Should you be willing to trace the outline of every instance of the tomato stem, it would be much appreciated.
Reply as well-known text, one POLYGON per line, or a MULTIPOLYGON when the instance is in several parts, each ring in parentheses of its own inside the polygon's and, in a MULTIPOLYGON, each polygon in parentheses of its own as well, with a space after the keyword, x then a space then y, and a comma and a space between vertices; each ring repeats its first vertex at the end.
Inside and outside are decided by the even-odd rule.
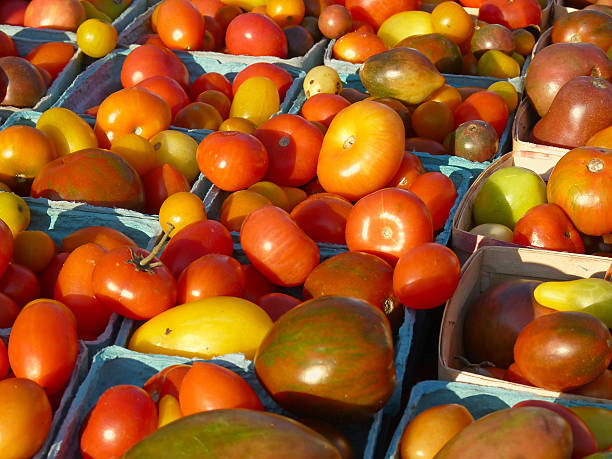
MULTIPOLYGON (((170 222, 167 222, 168 229, 164 232, 163 236, 160 241, 156 244, 148 256, 139 261, 140 266, 147 266, 151 261, 161 250, 166 241, 169 237, 169 234, 173 231, 174 227, 170 222)), ((155 263, 150 266, 153 267, 159 266, 163 263, 159 262, 159 263, 155 263)))

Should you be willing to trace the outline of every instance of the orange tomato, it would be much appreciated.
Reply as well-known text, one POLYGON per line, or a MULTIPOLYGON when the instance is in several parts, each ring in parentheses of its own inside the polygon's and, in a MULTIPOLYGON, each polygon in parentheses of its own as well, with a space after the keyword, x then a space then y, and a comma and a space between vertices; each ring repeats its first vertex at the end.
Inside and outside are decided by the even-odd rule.
POLYGON ((154 167, 158 164, 156 153, 151 143, 144 138, 138 135, 130 133, 117 138, 111 145, 110 150, 127 161, 138 173, 142 177, 154 167))
POLYGON ((98 111, 94 128, 99 144, 103 148, 108 148, 113 141, 126 134, 133 133, 148 139, 160 132, 169 128, 171 121, 171 111, 167 102, 159 96, 143 88, 134 87, 120 90, 110 95, 101 103, 98 111))
POLYGON ((57 252, 58 249, 55 243, 48 234, 42 231, 35 231, 28 230, 22 231, 15 235, 13 242, 13 261, 27 267, 36 273, 40 272, 45 269, 57 252))
POLYGON ((217 409, 243 408, 244 409, 263 410, 263 406, 254 391, 244 379, 236 373, 217 364, 205 362, 194 362, 191 369, 186 374, 179 389, 179 399, 181 411, 185 416, 195 413, 217 409))
POLYGON ((305 14, 305 5, 303 0, 268 0, 265 10, 267 15, 271 18, 282 28, 291 25, 299 25, 301 22, 305 14))
POLYGON ((453 131, 455 127, 452 110, 446 104, 432 100, 424 102, 417 107, 413 113, 411 119, 412 127, 418 136, 434 140, 441 143, 448 134, 453 131))
POLYGON ((333 58, 354 63, 363 63, 367 59, 372 56, 387 50, 387 46, 375 33, 367 32, 354 31, 346 34, 337 39, 332 49, 333 58))
POLYGON ((241 264, 233 258, 224 254, 210 253, 199 258, 190 263, 182 272, 177 281, 177 304, 181 304, 199 300, 205 298, 217 296, 227 296, 242 297, 245 283, 244 273, 241 264))
POLYGON ((188 0, 164 0, 160 5, 157 17, 157 32, 162 40, 169 48, 176 49, 193 51, 200 50, 203 44, 206 27, 205 20, 194 4, 188 0))
POLYGON ((458 89, 445 83, 442 87, 432 93, 425 101, 436 101, 444 103, 453 112, 462 101, 462 96, 458 89))
POLYGON ((263 206, 272 205, 272 202, 269 198, 254 191, 246 190, 241 190, 230 194, 223 203, 221 208, 219 220, 229 231, 239 232, 243 221, 253 211, 263 206))
POLYGON ((52 79, 54 80, 72 58, 75 51, 73 43, 61 42, 47 42, 33 48, 24 58, 36 66, 44 68, 50 74, 52 79))
POLYGON ((301 109, 301 114, 306 120, 319 122, 328 127, 335 116, 338 112, 350 105, 350 102, 340 95, 324 93, 319 93, 312 96, 305 101, 301 109))
POLYGON ((220 115, 223 120, 226 120, 229 116, 230 109, 231 105, 231 101, 225 94, 217 90, 210 89, 204 91, 197 96, 195 102, 201 102, 206 103, 216 108, 220 115))
POLYGON ((289 207, 289 200, 286 194, 281 187, 272 182, 268 181, 260 181, 250 186, 247 190, 253 191, 267 197, 272 203, 272 205, 282 208, 284 210, 288 211, 289 207))
POLYGON ((196 195, 189 192, 178 192, 169 196, 162 204, 159 211, 159 221, 163 231, 169 230, 168 222, 172 224, 173 228, 169 235, 171 237, 183 228, 189 224, 198 221, 207 220, 206 212, 203 201, 196 195))
POLYGON ((217 130, 223 120, 217 109, 213 106, 207 103, 201 102, 192 102, 181 109, 176 115, 173 122, 174 125, 188 129, 198 129, 217 130))
POLYGON ((474 21, 471 17, 460 4, 453 1, 444 1, 436 6, 431 13, 431 20, 434 32, 443 34, 456 43, 459 44, 466 41, 472 34, 474 30, 474 21))
POLYGON ((455 203, 457 196, 457 192, 454 184, 450 178, 440 172, 427 172, 416 177, 409 189, 423 200, 427 206, 432 216, 434 232, 444 227, 446 221, 449 217, 450 211, 455 203))
POLYGON ((172 120, 180 110, 190 103, 189 97, 181 85, 174 79, 164 75, 156 75, 141 81, 135 86, 146 89, 163 98, 168 104, 171 110, 172 120))
POLYGON ((71 252, 79 246, 89 242, 93 242, 109 250, 125 245, 136 249, 138 246, 132 239, 115 229, 103 226, 87 226, 73 232, 64 237, 61 246, 61 250, 65 252, 71 252))
POLYGON ((419 158, 410 152, 404 152, 401 164, 397 172, 387 186, 392 187, 400 188, 408 190, 417 177, 426 172, 419 158))

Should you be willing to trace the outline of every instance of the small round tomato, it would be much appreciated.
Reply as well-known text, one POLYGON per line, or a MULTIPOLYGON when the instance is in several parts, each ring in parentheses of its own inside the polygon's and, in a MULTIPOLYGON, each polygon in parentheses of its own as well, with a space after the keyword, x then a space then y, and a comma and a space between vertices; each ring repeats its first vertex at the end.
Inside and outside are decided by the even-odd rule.
POLYGON ((301 114, 306 120, 319 122, 328 127, 335 116, 338 112, 350 105, 350 102, 343 97, 336 94, 320 93, 312 96, 305 101, 301 109, 301 114))
POLYGON ((393 278, 393 287, 395 294, 402 304, 409 308, 418 309, 427 309, 436 307, 447 301, 453 294, 459 282, 461 271, 459 260, 452 250, 440 244, 434 243, 424 243, 408 249, 400 258, 395 267, 393 278))
POLYGON ((116 47, 118 36, 117 31, 113 25, 107 22, 94 18, 86 20, 80 24, 76 32, 76 36, 77 44, 84 54, 94 58, 99 58, 105 56, 116 47))
POLYGON ((18 264, 12 263, 9 264, 0 280, 0 291, 11 298, 20 308, 24 306, 28 303, 40 297, 40 285, 38 279, 34 273, 28 268, 18 264))
POLYGON ((230 100, 233 98, 232 83, 222 74, 215 72, 209 72, 201 75, 193 81, 190 87, 189 94, 192 100, 196 99, 198 95, 207 90, 212 89, 220 91, 227 96, 230 100))
POLYGON ((292 25, 296 25, 300 24, 305 14, 305 5, 303 0, 269 0, 266 5, 266 14, 271 18, 282 28, 292 25))
POLYGON ((245 281, 242 266, 237 260, 227 255, 211 253, 203 256, 193 261, 183 270, 177 281, 177 303, 182 304, 213 296, 229 296, 242 297, 245 281))
POLYGON ((98 142, 91 126, 78 115, 71 110, 61 107, 54 107, 47 110, 41 114, 36 124, 36 128, 45 133, 48 138, 54 146, 58 156, 64 156, 73 152, 88 148, 94 148, 98 147, 98 142))
POLYGON ((515 29, 527 27, 531 25, 538 26, 541 24, 542 16, 542 9, 537 0, 485 0, 480 6, 478 13, 478 20, 491 24, 500 24, 510 29, 515 29))
POLYGON ((269 159, 267 150, 261 140, 254 136, 236 131, 223 131, 213 133, 204 138, 198 146, 196 157, 200 171, 214 184, 221 189, 227 191, 234 191, 246 188, 261 180, 268 170, 269 159))
POLYGON ((438 4, 433 10, 431 16, 431 20, 434 32, 443 34, 454 42, 458 44, 465 42, 472 34, 474 30, 474 22, 472 18, 460 4, 453 1, 445 1, 438 4))
POLYGON ((291 212, 291 216, 305 233, 316 242, 345 245, 345 230, 347 218, 352 208, 352 204, 340 197, 314 195, 299 203, 291 212))
POLYGON ((71 43, 53 41, 55 42, 47 42, 37 46, 30 51, 24 58, 36 66, 44 68, 50 74, 52 79, 54 80, 72 58, 75 52, 74 45, 71 43))
POLYGON ((101 226, 87 226, 74 231, 66 236, 62 239, 61 250, 67 252, 71 252, 81 245, 91 242, 98 244, 107 250, 111 250, 121 246, 126 246, 138 249, 138 245, 129 237, 117 230, 109 227, 101 226))
POLYGON ((431 213, 434 231, 436 231, 444 227, 457 198, 457 193, 455 185, 450 178, 440 172, 427 172, 417 177, 409 188, 409 191, 413 192, 423 200, 431 213))
POLYGON ((233 243, 232 238, 228 230, 220 223, 214 220, 205 220, 192 223, 186 226, 181 230, 177 232, 166 246, 161 254, 160 259, 168 268, 174 277, 178 279, 182 271, 192 262, 202 256, 212 253, 216 253, 231 256, 233 252, 233 243))
POLYGON ((455 128, 467 121, 475 120, 479 119, 487 122, 494 128, 498 136, 501 137, 505 129, 509 116, 508 107, 504 99, 498 94, 494 92, 485 90, 476 92, 469 96, 455 109, 454 114, 455 128))
POLYGON ((180 171, 170 164, 166 163, 153 168, 142 177, 143 186, 144 188, 147 214, 158 214, 161 206, 166 199, 171 195, 177 192, 188 192, 191 188, 188 181, 180 171))
MULTIPOLYGON (((0 293, 0 328, 11 328, 14 322, 20 311, 20 308, 10 297, 3 293, 0 293)), ((7 370, 8 368, 8 362, 7 364, 7 370)))
POLYGON ((263 179, 285 186, 301 186, 313 179, 316 174, 317 160, 324 137, 318 129, 298 115, 292 114, 282 114, 274 117, 260 125, 254 134, 263 144, 268 154, 268 167, 263 179))
POLYGON ((121 68, 121 83, 124 88, 132 87, 141 81, 157 75, 165 75, 171 77, 181 84, 183 88, 188 89, 190 78, 189 73, 185 65, 171 50, 152 45, 142 45, 132 49, 125 59, 121 68))
POLYGON ((226 45, 229 53, 236 55, 267 56, 275 56, 281 58, 287 58, 288 54, 288 46, 286 38, 281 28, 270 17, 255 13, 245 13, 234 18, 229 24, 226 31, 226 45))
POLYGON ((175 130, 164 130, 153 137, 149 140, 156 152, 157 159, 159 164, 169 163, 183 174, 189 183, 193 183, 200 173, 196 159, 196 152, 198 145, 197 141, 186 133, 175 130))
POLYGON ((199 102, 206 103, 214 107, 218 112, 223 120, 226 120, 229 116, 230 111, 231 103, 230 99, 223 93, 217 90, 210 89, 204 91, 197 96, 195 102, 199 102))
POLYGON ((272 205, 276 206, 288 212, 289 212, 289 199, 287 195, 283 189, 278 185, 272 182, 268 181, 261 181, 251 185, 248 189, 249 191, 253 191, 262 195, 268 198, 272 203, 272 205))
POLYGON ((370 194, 359 200, 353 207, 347 219, 346 230, 346 240, 349 250, 367 252, 379 256, 393 265, 410 248, 433 240, 433 228, 431 215, 425 203, 416 195, 409 191, 396 188, 386 188, 370 194))
POLYGON ((239 408, 263 411, 263 407, 256 393, 246 381, 238 374, 217 364, 206 362, 194 362, 191 369, 187 372, 181 384, 179 392, 179 400, 182 414, 186 416, 199 412, 221 409, 230 409, 239 408))
POLYGON ((431 100, 424 102, 418 106, 412 114, 411 119, 412 127, 418 136, 434 140, 441 143, 448 134, 454 130, 454 119, 452 110, 445 104, 441 102, 431 100))
POLYGON ((107 389, 100 397, 90 413, 84 424, 80 440, 80 451, 84 458, 99 459, 113 457, 119 457, 140 440, 157 429, 157 410, 155 404, 146 391, 139 387, 131 385, 119 385, 107 389))
POLYGON ((363 63, 367 59, 372 56, 387 50, 387 46, 375 33, 354 31, 346 34, 338 38, 332 49, 333 57, 337 59, 354 63, 363 63))
POLYGON ((107 309, 130 318, 140 320, 151 318, 176 304, 176 282, 166 266, 144 249, 134 249, 127 247, 120 247, 110 251, 97 260, 92 276, 92 285, 95 296, 102 304, 107 309))
POLYGON ((216 131, 222 122, 223 120, 217 109, 213 106, 207 103, 201 102, 192 102, 181 109, 176 115, 173 122, 173 125, 187 129, 199 129, 216 131))
POLYGON ((269 78, 256 76, 248 79, 238 89, 231 104, 230 113, 230 117, 238 117, 247 119, 252 122, 257 126, 259 126, 280 110, 280 101, 278 91, 275 85, 269 78))
POLYGON ((13 237, 21 231, 25 230, 29 226, 31 217, 30 208, 22 197, 12 192, 0 192, 0 219, 8 226, 13 237))
POLYGON ((141 81, 136 86, 146 89, 163 98, 168 104, 171 110, 172 120, 182 108, 189 104, 190 101, 188 96, 184 89, 176 80, 165 75, 157 75, 141 81))
POLYGON ((200 50, 203 44, 206 27, 205 19, 193 3, 188 0, 164 0, 160 5, 157 17, 157 31, 161 39, 168 48, 192 51, 200 50))
POLYGON ((194 222, 207 220, 206 212, 203 201, 196 195, 190 192, 178 192, 171 195, 162 203, 159 213, 159 220, 162 230, 165 232, 169 231, 170 237, 173 237, 176 233, 189 224, 194 222), (171 223, 172 228, 168 227, 171 223))
POLYGON ((293 77, 288 71, 274 64, 262 62, 257 62, 246 67, 237 74, 232 83, 232 91, 234 96, 242 83, 252 77, 257 76, 262 76, 271 80, 276 86, 278 90, 280 101, 284 100, 287 91, 293 82, 293 77))
POLYGON ((301 303, 300 300, 284 293, 277 292, 273 292, 262 295, 257 301, 257 304, 265 311, 266 311, 272 320, 275 321, 282 315, 289 310, 292 309, 301 303))
POLYGON ((223 202, 220 212, 219 221, 230 231, 239 232, 244 219, 253 211, 263 206, 272 205, 272 201, 267 197, 257 192, 249 190, 239 190, 229 195, 223 202))
POLYGON ((74 368, 78 353, 78 340, 74 316, 67 307, 58 301, 47 299, 33 301, 25 306, 18 315, 13 325, 9 340, 8 351, 10 364, 15 376, 28 378, 40 384, 49 395, 59 392, 69 380, 74 368))
POLYGON ((42 231, 26 230, 16 234, 13 243, 13 262, 26 266, 34 272, 38 273, 45 269, 57 252, 58 249, 55 243, 48 234, 42 231))
POLYGON ((396 174, 387 185, 389 187, 394 187, 408 190, 417 177, 426 172, 419 158, 412 153, 406 151, 404 154, 401 165, 396 174))

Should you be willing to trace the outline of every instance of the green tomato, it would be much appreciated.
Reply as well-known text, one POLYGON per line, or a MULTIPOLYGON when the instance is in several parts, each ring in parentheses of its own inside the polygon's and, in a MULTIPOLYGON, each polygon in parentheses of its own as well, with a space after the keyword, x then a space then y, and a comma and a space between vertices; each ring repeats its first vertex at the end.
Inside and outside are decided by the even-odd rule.
POLYGON ((476 196, 473 206, 473 218, 475 226, 486 223, 498 223, 504 225, 513 230, 517 222, 527 211, 533 207, 547 202, 546 195, 546 185, 542 178, 534 172, 528 169, 516 166, 511 166, 497 171, 490 175, 483 184, 476 196))
POLYGON ((597 440, 600 450, 604 450, 608 448, 612 445, 612 410, 598 407, 584 406, 578 407, 568 407, 583 420, 591 430, 597 440))

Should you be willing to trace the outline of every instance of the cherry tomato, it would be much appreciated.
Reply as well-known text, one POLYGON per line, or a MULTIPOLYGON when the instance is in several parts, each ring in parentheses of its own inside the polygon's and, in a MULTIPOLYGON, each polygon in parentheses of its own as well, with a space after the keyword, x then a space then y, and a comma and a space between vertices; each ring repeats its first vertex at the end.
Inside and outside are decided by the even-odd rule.
POLYGON ((216 296, 230 296, 241 297, 244 291, 245 279, 242 265, 235 259, 227 255, 210 253, 193 261, 183 270, 177 282, 177 303, 181 304, 199 300, 204 298, 216 296))

